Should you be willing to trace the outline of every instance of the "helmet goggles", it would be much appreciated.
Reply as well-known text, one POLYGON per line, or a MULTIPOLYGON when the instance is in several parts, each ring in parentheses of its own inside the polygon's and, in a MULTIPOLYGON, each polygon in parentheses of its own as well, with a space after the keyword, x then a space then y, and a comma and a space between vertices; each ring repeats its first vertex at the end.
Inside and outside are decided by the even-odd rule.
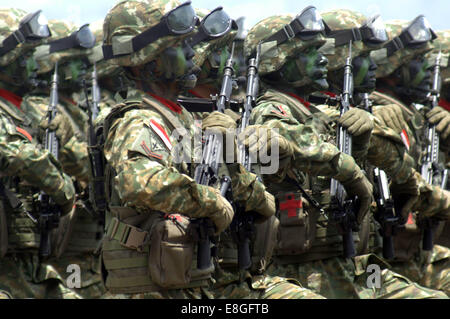
POLYGON ((335 39, 335 46, 337 47, 348 44, 350 41, 354 42, 358 41, 362 41, 368 45, 378 45, 387 41, 388 41, 388 37, 384 23, 380 15, 375 15, 366 21, 362 27, 342 30, 327 30, 327 37, 335 39))
POLYGON ((89 24, 84 24, 86 25, 81 26, 77 31, 73 32, 70 36, 50 42, 50 53, 52 53, 64 50, 78 47, 87 49, 92 48, 95 44, 96 39, 89 27, 89 24))
POLYGON ((423 15, 420 15, 411 22, 407 28, 403 29, 400 35, 394 38, 386 44, 387 54, 389 56, 393 55, 397 51, 403 48, 408 47, 413 48, 418 47, 423 45, 427 42, 436 39, 437 37, 428 21, 423 15))
POLYGON ((235 21, 229 17, 229 15, 225 12, 221 6, 219 6, 203 18, 198 27, 199 31, 192 37, 188 41, 189 45, 192 47, 201 42, 215 39, 224 36, 232 30, 237 30, 238 27, 235 21))
POLYGON ((163 37, 171 35, 183 35, 193 31, 199 20, 194 10, 191 5, 191 1, 187 1, 172 10, 163 16, 158 24, 133 37, 131 40, 131 46, 127 53, 114 54, 113 45, 103 45, 103 54, 105 59, 110 59, 137 52, 149 44, 154 42, 163 37))
POLYGON ((38 40, 49 37, 51 34, 50 30, 47 24, 47 20, 41 12, 42 10, 37 11, 29 14, 22 19, 19 25, 19 28, 6 38, 2 43, 0 50, 0 56, 5 54, 9 52, 15 48, 18 44, 26 42, 30 42, 38 40))

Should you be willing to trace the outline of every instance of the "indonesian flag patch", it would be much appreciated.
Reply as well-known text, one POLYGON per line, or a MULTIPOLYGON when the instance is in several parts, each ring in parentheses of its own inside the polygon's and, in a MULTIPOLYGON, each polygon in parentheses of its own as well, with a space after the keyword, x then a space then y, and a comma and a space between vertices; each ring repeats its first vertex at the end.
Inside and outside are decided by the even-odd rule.
POLYGON ((410 147, 410 142, 407 134, 405 129, 403 129, 400 135, 401 135, 402 140, 408 151, 409 151, 410 147))
POLYGON ((162 126, 152 119, 150 121, 150 125, 152 129, 160 138, 169 150, 172 150, 172 145, 170 141, 169 137, 162 126))

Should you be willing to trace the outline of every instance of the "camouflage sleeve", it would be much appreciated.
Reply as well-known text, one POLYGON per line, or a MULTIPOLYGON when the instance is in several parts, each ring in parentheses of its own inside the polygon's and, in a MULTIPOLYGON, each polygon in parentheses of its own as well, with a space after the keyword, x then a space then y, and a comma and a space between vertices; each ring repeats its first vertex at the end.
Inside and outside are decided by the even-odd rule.
POLYGON ((388 176, 392 178, 395 183, 402 184, 406 182, 414 172, 416 164, 413 158, 408 153, 406 147, 401 138, 395 131, 385 126, 382 126, 378 121, 374 121, 374 129, 370 140, 370 144, 367 156, 367 160, 373 165, 385 171, 388 176))
POLYGON ((86 142, 78 140, 76 136, 72 136, 68 142, 60 148, 60 154, 59 160, 65 173, 76 178, 81 184, 88 183, 89 177, 89 163, 88 146, 86 142))
POLYGON ((438 186, 428 184, 422 177, 418 172, 415 172, 416 176, 419 181, 419 187, 420 195, 418 200, 415 204, 412 209, 419 212, 423 217, 434 217, 440 220, 450 220, 450 192, 442 189, 438 186))
POLYGON ((16 127, 4 116, 0 116, 0 153, 1 159, 0 164, 0 168, 3 173, 12 176, 18 176, 48 194, 54 199, 56 203, 62 205, 73 199, 75 191, 72 183, 69 177, 61 172, 61 168, 56 160, 48 151, 39 149, 36 144, 32 143, 31 138, 24 130, 16 127))
POLYGON ((295 168, 301 171, 306 172, 314 176, 320 175, 320 176, 336 178, 339 181, 344 182, 352 180, 355 176, 356 171, 360 170, 351 156, 342 153, 331 143, 324 142, 311 124, 300 124, 292 115, 292 113, 287 105, 276 104, 269 102, 262 102, 252 111, 251 122, 255 124, 264 125, 269 127, 278 129, 280 134, 292 142, 294 150, 294 154, 290 162, 286 164, 284 171, 290 168, 295 168))
POLYGON ((157 113, 147 110, 133 110, 126 112, 123 118, 114 122, 109 131, 105 144, 104 152, 107 161, 117 173, 113 183, 124 206, 131 206, 143 211, 155 210, 168 213, 180 213, 193 217, 201 217, 210 216, 221 211, 217 191, 210 187, 197 184, 192 178, 176 169, 172 164, 171 148, 149 125, 150 121, 157 124, 169 137, 170 131, 165 123, 157 113))

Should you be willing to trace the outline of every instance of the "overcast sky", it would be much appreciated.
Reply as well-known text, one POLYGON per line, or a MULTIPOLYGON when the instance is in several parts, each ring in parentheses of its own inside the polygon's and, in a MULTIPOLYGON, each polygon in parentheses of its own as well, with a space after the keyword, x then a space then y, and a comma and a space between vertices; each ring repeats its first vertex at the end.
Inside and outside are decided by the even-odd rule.
MULTIPOLYGON (((197 0, 192 0, 193 7, 212 9, 220 5, 235 19, 241 16, 246 16, 245 27, 249 28, 262 19, 273 14, 298 13, 309 4, 317 7, 319 11, 324 11, 341 8, 352 9, 369 16, 376 13, 380 13, 385 21, 392 19, 400 19, 411 20, 420 14, 424 14, 428 19, 435 30, 450 29, 450 0, 331 0, 316 0, 312 1, 296 0, 197 0)), ((15 6, 30 12, 42 9, 48 19, 65 19, 80 25, 103 19, 110 8, 119 1, 112 0, 21 0, 15 2, 15 6)), ((8 0, 0 0, 0 7, 9 7, 14 1, 8 0)))

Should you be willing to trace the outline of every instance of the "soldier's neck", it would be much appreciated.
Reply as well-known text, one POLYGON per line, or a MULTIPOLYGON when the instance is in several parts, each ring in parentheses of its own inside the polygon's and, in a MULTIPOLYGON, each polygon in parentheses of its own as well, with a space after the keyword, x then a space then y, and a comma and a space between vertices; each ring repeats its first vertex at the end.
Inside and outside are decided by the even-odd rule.
POLYGON ((176 82, 164 83, 155 81, 155 82, 146 83, 145 87, 139 84, 138 82, 137 88, 149 93, 151 93, 165 98, 172 101, 176 101, 180 91, 176 82))

